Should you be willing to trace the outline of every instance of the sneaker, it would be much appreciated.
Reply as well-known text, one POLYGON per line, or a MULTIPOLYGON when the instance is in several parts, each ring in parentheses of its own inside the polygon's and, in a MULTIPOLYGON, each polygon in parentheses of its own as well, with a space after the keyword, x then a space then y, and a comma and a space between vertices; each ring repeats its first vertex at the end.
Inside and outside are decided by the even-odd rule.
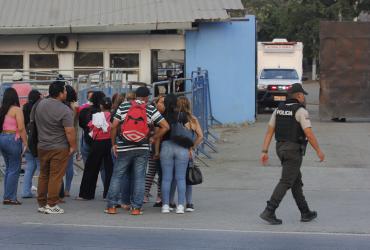
POLYGON ((104 211, 104 213, 109 214, 117 214, 117 209, 114 207, 110 207, 112 208, 106 208, 104 211))
POLYGON ((45 213, 45 206, 41 207, 39 207, 37 211, 40 213, 45 213))
POLYGON ((186 206, 186 210, 184 211, 188 212, 192 212, 196 209, 194 209, 194 205, 192 204, 187 204, 186 206))
POLYGON ((176 204, 174 203, 170 203, 169 208, 170 211, 174 211, 172 210, 176 209, 176 204))
POLYGON ((184 206, 182 205, 178 205, 176 209, 176 214, 184 214, 184 206))
POLYGON ((140 208, 132 208, 131 211, 131 215, 137 216, 138 215, 142 215, 143 213, 140 208))
POLYGON ((45 212, 43 213, 48 214, 63 214, 64 212, 64 210, 57 205, 56 205, 52 207, 51 207, 48 205, 45 206, 45 212))
POLYGON ((153 207, 162 207, 163 206, 162 202, 158 202, 154 203, 153 207))
POLYGON ((163 213, 170 213, 171 210, 170 209, 169 205, 163 205, 161 211, 163 213))

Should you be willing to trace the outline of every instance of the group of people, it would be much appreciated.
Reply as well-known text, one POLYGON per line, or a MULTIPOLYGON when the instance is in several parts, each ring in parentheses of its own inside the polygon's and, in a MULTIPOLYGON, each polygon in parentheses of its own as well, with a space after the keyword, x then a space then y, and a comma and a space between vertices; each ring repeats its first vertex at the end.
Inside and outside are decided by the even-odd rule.
MULTIPOLYGON (((161 208, 161 213, 169 213, 175 209, 177 214, 195 211, 192 199, 192 186, 186 183, 186 172, 189 165, 193 160, 196 147, 201 143, 203 136, 200 124, 192 114, 189 100, 184 96, 178 97, 172 94, 160 96, 149 103, 150 90, 145 87, 136 88, 136 93, 116 94, 110 99, 102 91, 88 92, 89 102, 78 107, 76 91, 62 80, 57 80, 49 86, 49 95, 44 99, 38 91, 33 90, 29 93, 28 102, 21 108, 16 90, 12 87, 5 90, 0 111, 0 148, 6 167, 3 205, 21 205, 17 198, 17 190, 22 158, 24 155, 27 161, 22 194, 22 198, 32 198, 32 178, 37 168, 40 169, 37 189, 38 211, 47 214, 59 214, 65 211, 59 206, 65 196, 69 196, 73 174, 73 161, 77 146, 76 126, 80 126, 83 132, 80 140, 82 157, 84 162, 84 171, 77 200, 86 201, 94 199, 99 172, 104 186, 103 197, 108 202, 103 212, 116 215, 118 207, 128 211, 133 215, 141 215, 143 203, 148 202, 150 190, 156 173, 159 181, 155 206, 161 208), (33 153, 28 144, 32 126, 37 128, 37 150, 33 153), (176 188, 178 195, 177 205, 174 199, 176 188)), ((303 193, 302 174, 300 170, 307 143, 311 144, 321 162, 325 157, 312 130, 308 113, 305 107, 305 91, 300 84, 293 84, 289 92, 289 99, 278 107, 272 114, 264 140, 261 157, 261 161, 265 166, 268 161, 268 150, 274 134, 276 141, 276 150, 282 165, 282 175, 270 198, 264 211, 260 214, 261 218, 271 224, 281 224, 282 220, 277 218, 275 212, 289 188, 301 213, 301 221, 307 222, 317 218, 317 212, 310 209, 303 193)))
POLYGON ((177 214, 194 211, 192 196, 192 186, 186 184, 186 170, 194 158, 194 150, 201 143, 203 136, 201 127, 196 117, 192 115, 189 100, 185 97, 172 94, 158 96, 151 102, 149 101, 150 91, 147 87, 138 87, 134 93, 116 94, 109 98, 101 91, 88 91, 88 103, 78 106, 76 91, 61 78, 50 84, 48 96, 44 97, 35 89, 28 94, 28 102, 21 108, 17 92, 11 87, 5 90, 0 111, 0 149, 4 159, 6 168, 3 205, 21 205, 17 198, 17 190, 21 167, 22 157, 26 159, 26 165, 23 183, 22 198, 33 198, 32 181, 35 172, 39 169, 37 189, 38 212, 49 214, 65 213, 60 204, 64 202, 64 197, 71 196, 71 189, 74 172, 74 161, 77 150, 77 140, 80 144, 80 151, 84 165, 83 175, 76 201, 94 200, 99 174, 103 184, 103 197, 107 202, 104 212, 108 214, 116 214, 119 208, 129 211, 131 215, 141 215, 143 204, 149 201, 150 191, 156 175, 158 175, 157 197, 154 206, 161 207, 162 213, 168 213, 175 209, 177 214), (32 152, 30 139, 32 132, 32 126, 36 128, 37 148, 36 152, 32 152), (81 137, 78 139, 78 126, 82 129, 81 137), (176 203, 174 199, 176 188, 178 199, 176 203))

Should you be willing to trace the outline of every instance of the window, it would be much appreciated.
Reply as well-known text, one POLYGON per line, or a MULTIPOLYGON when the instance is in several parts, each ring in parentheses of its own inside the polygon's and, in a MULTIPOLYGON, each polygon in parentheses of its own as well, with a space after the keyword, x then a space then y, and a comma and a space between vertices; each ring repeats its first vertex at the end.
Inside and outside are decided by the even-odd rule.
POLYGON ((87 52, 89 53, 83 52, 77 52, 76 54, 75 52, 74 62, 74 66, 77 67, 103 67, 103 53, 99 52, 87 52))
POLYGON ((76 78, 80 75, 88 75, 94 73, 95 73, 104 69, 103 57, 103 53, 101 52, 76 52, 74 58, 74 69, 75 73, 74 74, 76 78))
POLYGON ((126 75, 125 74, 125 79, 127 82, 134 81, 140 81, 139 76, 140 67, 139 54, 137 53, 114 53, 110 54, 110 67, 113 68, 118 68, 123 70, 126 75))
POLYGON ((33 69, 58 69, 59 67, 58 55, 56 54, 31 54, 30 57, 30 68, 33 69))
POLYGON ((113 68, 139 68, 139 54, 135 54, 111 54, 110 57, 110 67, 113 68))
POLYGON ((296 80, 299 79, 298 75, 295 69, 264 69, 261 74, 261 79, 292 79, 296 80))
POLYGON ((4 55, 0 55, 0 69, 23 69, 23 55, 18 55, 2 54, 4 55))

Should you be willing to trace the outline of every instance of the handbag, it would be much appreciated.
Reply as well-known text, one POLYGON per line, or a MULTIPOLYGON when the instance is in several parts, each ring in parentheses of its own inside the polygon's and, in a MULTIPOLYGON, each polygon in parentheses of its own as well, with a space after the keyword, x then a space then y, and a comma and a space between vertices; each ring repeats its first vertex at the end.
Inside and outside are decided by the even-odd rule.
POLYGON ((27 141, 29 150, 32 155, 32 156, 37 157, 38 135, 35 117, 36 109, 41 100, 39 100, 39 101, 35 103, 31 111, 30 117, 30 121, 28 124, 26 129, 27 131, 28 136, 27 141))
POLYGON ((197 165, 195 165, 193 160, 190 160, 188 166, 186 174, 186 184, 189 185, 197 185, 202 183, 203 181, 203 177, 202 173, 200 169, 197 165))

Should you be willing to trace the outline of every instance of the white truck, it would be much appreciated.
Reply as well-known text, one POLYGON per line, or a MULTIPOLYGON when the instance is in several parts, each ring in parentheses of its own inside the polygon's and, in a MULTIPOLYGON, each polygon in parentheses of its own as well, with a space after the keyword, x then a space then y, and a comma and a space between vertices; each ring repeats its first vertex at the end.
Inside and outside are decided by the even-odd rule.
POLYGON ((258 112, 262 112, 267 107, 271 108, 276 107, 282 102, 286 101, 287 93, 293 83, 302 83, 303 65, 302 67, 303 57, 303 44, 300 42, 289 42, 285 39, 273 39, 273 42, 258 42, 257 67, 258 80, 257 81, 257 98, 258 112))

